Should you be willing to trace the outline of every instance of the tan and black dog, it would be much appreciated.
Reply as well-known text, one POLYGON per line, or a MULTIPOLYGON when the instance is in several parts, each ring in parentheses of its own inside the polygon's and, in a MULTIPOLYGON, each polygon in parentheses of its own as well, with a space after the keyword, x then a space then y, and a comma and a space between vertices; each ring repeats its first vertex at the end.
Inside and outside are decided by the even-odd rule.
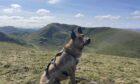
POLYGON ((41 77, 40 82, 40 84, 60 84, 60 81, 67 79, 69 76, 70 78, 70 80, 71 84, 76 84, 75 78, 75 74, 76 66, 82 53, 82 51, 85 45, 88 45, 90 42, 90 40, 87 36, 86 38, 82 32, 81 26, 80 28, 79 26, 78 31, 76 34, 73 30, 71 34, 71 38, 69 42, 65 45, 63 50, 59 53, 58 52, 54 59, 52 59, 52 60, 48 65, 43 74, 41 77))

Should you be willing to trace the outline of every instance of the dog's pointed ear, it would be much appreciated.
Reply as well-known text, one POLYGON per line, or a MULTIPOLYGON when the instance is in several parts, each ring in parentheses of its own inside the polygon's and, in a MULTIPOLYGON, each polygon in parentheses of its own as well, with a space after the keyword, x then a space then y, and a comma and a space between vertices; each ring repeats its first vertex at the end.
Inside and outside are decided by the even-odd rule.
POLYGON ((74 31, 72 30, 71 34, 71 38, 74 40, 76 37, 76 35, 74 31))
POLYGON ((80 27, 78 27, 78 31, 77 32, 81 34, 83 33, 82 30, 82 28, 80 27))

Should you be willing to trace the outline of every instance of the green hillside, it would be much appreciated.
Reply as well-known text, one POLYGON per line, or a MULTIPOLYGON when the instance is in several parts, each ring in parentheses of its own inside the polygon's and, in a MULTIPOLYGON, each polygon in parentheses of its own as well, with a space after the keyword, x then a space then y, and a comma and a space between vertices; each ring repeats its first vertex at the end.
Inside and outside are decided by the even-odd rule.
MULTIPOLYGON (((97 53, 107 54, 116 55, 130 56, 135 57, 139 56, 140 52, 140 33, 138 32, 127 30, 114 28, 102 27, 94 28, 90 28, 82 27, 84 31, 84 33, 92 39, 92 43, 89 45, 88 50, 89 51, 97 53)), ((79 26, 73 25, 61 24, 57 23, 53 23, 44 27, 38 31, 30 34, 26 36, 25 35, 25 40, 29 43, 31 43, 42 46, 45 47, 43 46, 54 48, 51 46, 57 47, 61 47, 62 49, 63 44, 65 44, 69 38, 69 33, 70 35, 71 30, 75 29, 79 26)))
MULTIPOLYGON (((97 53, 110 54, 117 55, 130 56, 135 57, 140 56, 140 33, 132 31, 120 29, 109 29, 96 33, 95 34, 93 37, 94 41, 94 44, 92 45, 97 53)), ((91 37, 92 39, 92 34, 91 37)))
POLYGON ((0 32, 0 42, 4 42, 15 43, 21 45, 27 44, 25 43, 21 40, 15 38, 7 34, 0 32))
POLYGON ((71 31, 71 30, 76 28, 78 26, 73 25, 69 25, 56 23, 51 23, 53 24, 48 24, 48 25, 42 28, 38 31, 30 34, 31 35, 25 36, 27 38, 25 39, 28 43, 29 42, 45 46, 46 44, 46 46, 54 44, 53 45, 55 44, 56 45, 64 44, 65 40, 68 38, 71 31))

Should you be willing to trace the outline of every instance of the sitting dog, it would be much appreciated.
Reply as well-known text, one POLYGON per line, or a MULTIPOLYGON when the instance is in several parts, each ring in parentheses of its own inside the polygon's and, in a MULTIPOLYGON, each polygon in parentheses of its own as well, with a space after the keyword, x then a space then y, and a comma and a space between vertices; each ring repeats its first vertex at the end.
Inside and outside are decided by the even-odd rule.
POLYGON ((57 53, 57 54, 54 59, 52 59, 50 63, 49 63, 42 76, 41 75, 40 84, 60 84, 60 81, 67 79, 69 76, 70 78, 70 80, 71 84, 76 84, 75 77, 76 66, 82 53, 83 48, 90 43, 90 40, 87 36, 86 38, 82 32, 82 30, 80 26, 78 29, 78 31, 76 34, 73 30, 71 33, 71 37, 70 41, 66 44, 61 52, 57 53))

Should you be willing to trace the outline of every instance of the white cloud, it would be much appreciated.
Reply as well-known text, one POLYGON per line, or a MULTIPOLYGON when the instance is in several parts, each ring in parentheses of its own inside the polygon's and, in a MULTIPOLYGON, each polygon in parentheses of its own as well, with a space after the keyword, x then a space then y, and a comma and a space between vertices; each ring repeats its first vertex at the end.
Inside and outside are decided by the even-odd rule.
POLYGON ((10 7, 3 9, 3 12, 8 13, 12 13, 21 12, 22 10, 21 9, 22 7, 18 4, 11 4, 10 7))
POLYGON ((48 0, 48 3, 51 4, 55 4, 60 2, 62 0, 48 0))
POLYGON ((12 16, 2 15, 1 17, 0 15, 0 19, 3 20, 16 20, 23 19, 23 17, 19 16, 12 16))
POLYGON ((74 16, 75 17, 77 18, 84 17, 84 15, 80 13, 79 13, 74 16))
POLYGON ((37 14, 42 15, 46 15, 50 13, 50 11, 46 9, 38 9, 36 12, 37 14))
MULTIPOLYGON (((85 15, 81 13, 78 13, 72 16, 71 16, 64 14, 56 14, 56 17, 55 17, 51 15, 51 11, 46 9, 40 9, 42 8, 37 9, 34 11, 24 10, 24 8, 18 4, 12 4, 8 6, 10 7, 6 7, 4 6, 0 7, 0 8, 2 11, 0 13, 0 26, 13 26, 27 28, 39 28, 44 26, 48 24, 48 23, 57 22, 63 23, 72 24, 83 26, 90 26, 88 27, 95 26, 103 26, 120 27, 139 27, 140 15, 140 11, 134 11, 133 14, 131 12, 131 16, 130 14, 129 19, 124 18, 124 19, 119 16, 109 15, 105 15, 91 16, 87 16, 90 18, 85 17, 85 15), (74 19, 77 18, 82 18, 82 20, 80 19, 74 19), (132 22, 132 18, 133 16, 133 20, 132 22), (91 18, 93 17, 94 17, 95 18, 91 18), (103 20, 102 22, 100 21, 103 20), (72 17, 74 18, 71 18, 72 17)), ((54 0, 51 0, 49 1, 53 1, 54 0)), ((55 4, 54 2, 52 3, 55 4)))
POLYGON ((28 19, 40 21, 43 20, 47 20, 54 19, 56 17, 50 16, 40 16, 42 17, 37 16, 33 16, 28 19))
POLYGON ((133 12, 132 15, 140 15, 140 11, 137 10, 133 12))
POLYGON ((22 7, 18 4, 11 4, 11 7, 17 9, 18 9, 22 7))
POLYGON ((140 11, 137 10, 135 11, 130 15, 132 15, 132 19, 135 19, 140 20, 140 11))
POLYGON ((120 16, 116 16, 108 15, 104 15, 102 16, 96 16, 93 18, 100 20, 117 20, 121 18, 120 16))
POLYGON ((1 9, 2 11, 0 13, 0 26, 11 26, 22 27, 27 28, 40 27, 44 26, 49 23, 56 21, 56 17, 52 16, 49 10, 45 9, 40 9, 42 8, 35 10, 37 11, 31 11, 22 9, 22 8, 23 7, 18 4, 12 4, 8 7, 3 6, 1 9))

